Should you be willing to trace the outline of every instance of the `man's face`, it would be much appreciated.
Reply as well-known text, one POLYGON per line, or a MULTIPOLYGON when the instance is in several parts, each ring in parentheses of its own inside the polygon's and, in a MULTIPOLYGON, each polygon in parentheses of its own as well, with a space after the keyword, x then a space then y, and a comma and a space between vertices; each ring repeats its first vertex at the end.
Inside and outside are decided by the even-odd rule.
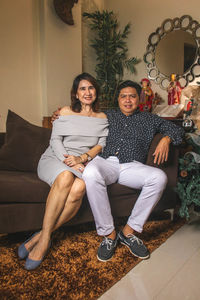
POLYGON ((131 87, 127 87, 122 89, 121 90, 118 99, 119 109, 120 107, 121 112, 127 116, 131 115, 137 108, 139 101, 139 97, 135 88, 131 87))

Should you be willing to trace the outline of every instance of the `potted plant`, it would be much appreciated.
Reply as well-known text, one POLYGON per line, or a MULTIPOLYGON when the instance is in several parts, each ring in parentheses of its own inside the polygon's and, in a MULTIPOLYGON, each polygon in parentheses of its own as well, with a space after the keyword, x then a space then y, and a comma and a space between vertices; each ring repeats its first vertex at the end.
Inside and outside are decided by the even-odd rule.
POLYGON ((84 12, 83 17, 89 21, 89 26, 95 34, 95 38, 91 39, 91 47, 93 47, 95 51, 97 59, 97 63, 95 69, 96 74, 96 78, 101 88, 101 106, 108 107, 114 107, 118 105, 115 102, 115 97, 117 86, 121 83, 123 79, 124 71, 126 68, 131 74, 136 73, 135 65, 139 63, 140 59, 133 57, 128 58, 127 38, 130 31, 130 23, 127 24, 122 31, 118 30, 119 25, 116 17, 112 11, 108 12, 108 11, 99 12, 101 11, 96 11, 93 13, 88 13, 84 12))

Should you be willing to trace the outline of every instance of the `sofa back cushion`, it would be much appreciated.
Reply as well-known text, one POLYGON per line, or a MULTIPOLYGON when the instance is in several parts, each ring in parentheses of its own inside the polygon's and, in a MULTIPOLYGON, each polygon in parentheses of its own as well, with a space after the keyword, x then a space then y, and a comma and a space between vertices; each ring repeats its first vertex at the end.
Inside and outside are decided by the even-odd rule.
POLYGON ((51 129, 40 127, 32 124, 25 120, 15 113, 10 110, 9 109, 8 113, 6 125, 6 132, 5 141, 4 145, 0 149, 0 170, 17 171, 23 171, 36 172, 38 162, 42 154, 48 146, 51 133, 51 129))
POLYGON ((3 145, 5 140, 5 132, 0 132, 0 149, 3 145))

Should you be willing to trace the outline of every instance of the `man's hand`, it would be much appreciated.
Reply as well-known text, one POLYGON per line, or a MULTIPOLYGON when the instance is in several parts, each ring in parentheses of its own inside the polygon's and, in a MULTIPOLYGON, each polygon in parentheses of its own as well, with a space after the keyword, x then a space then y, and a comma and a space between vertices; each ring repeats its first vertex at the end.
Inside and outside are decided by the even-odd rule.
POLYGON ((81 163, 81 159, 80 156, 78 156, 68 155, 64 154, 65 160, 64 158, 63 162, 70 167, 72 167, 80 163, 81 163))
POLYGON ((168 157, 169 149, 169 145, 171 141, 170 137, 166 136, 162 138, 158 144, 156 148, 154 154, 153 152, 154 159, 154 163, 157 163, 159 166, 159 164, 164 162, 167 161, 168 157))
POLYGON ((54 111, 52 117, 51 118, 51 122, 52 122, 59 118, 60 114, 61 107, 60 107, 56 110, 58 111, 54 111))

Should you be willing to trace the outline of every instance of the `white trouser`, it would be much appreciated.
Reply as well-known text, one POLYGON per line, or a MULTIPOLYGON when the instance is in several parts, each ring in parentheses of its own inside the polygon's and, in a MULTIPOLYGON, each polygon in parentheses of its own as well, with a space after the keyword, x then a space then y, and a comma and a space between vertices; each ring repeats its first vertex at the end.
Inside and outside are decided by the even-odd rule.
POLYGON ((83 173, 83 178, 86 184, 87 196, 92 210, 96 225, 97 233, 102 236, 109 235, 114 229, 114 224, 107 192, 107 185, 117 182, 130 188, 141 189, 141 192, 135 204, 127 223, 131 228, 138 232, 142 232, 144 224, 148 218, 152 210, 159 200, 166 185, 167 181, 167 176, 162 170, 157 168, 148 166, 136 161, 120 164, 117 157, 110 157, 107 159, 97 156, 87 165, 83 173))

